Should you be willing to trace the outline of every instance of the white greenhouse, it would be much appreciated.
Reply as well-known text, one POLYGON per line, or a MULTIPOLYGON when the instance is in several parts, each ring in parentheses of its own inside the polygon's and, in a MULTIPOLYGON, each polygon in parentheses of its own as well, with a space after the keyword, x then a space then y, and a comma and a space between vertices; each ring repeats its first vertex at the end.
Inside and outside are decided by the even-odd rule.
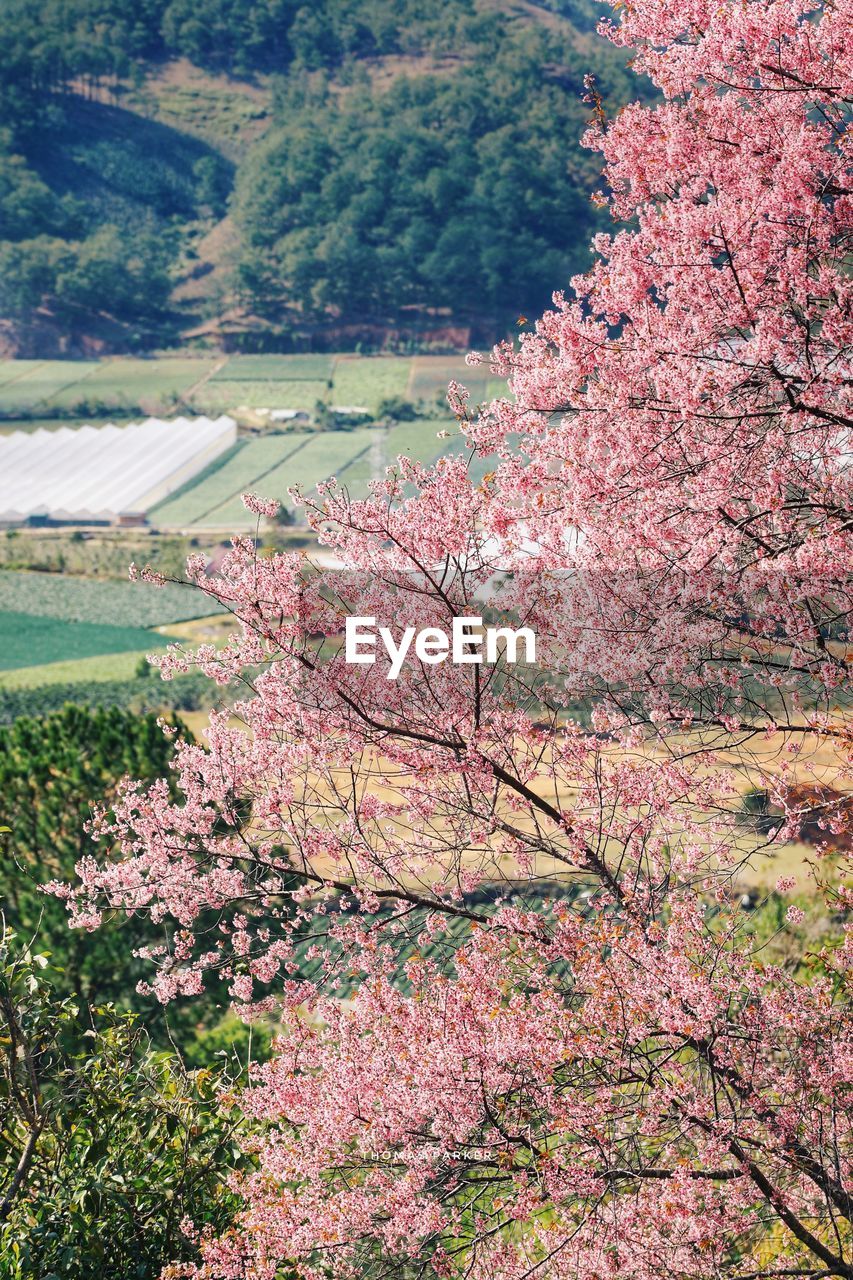
POLYGON ((0 435, 0 525, 30 522, 133 524, 145 521, 146 513, 235 443, 237 430, 234 420, 224 415, 214 420, 204 417, 166 421, 155 419, 124 427, 115 426, 67 428, 0 435))

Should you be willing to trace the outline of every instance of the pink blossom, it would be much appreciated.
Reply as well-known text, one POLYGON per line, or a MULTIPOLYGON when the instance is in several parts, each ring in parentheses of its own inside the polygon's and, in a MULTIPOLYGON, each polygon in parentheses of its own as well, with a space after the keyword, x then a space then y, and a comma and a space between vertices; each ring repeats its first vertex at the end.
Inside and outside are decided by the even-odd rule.
POLYGON ((253 493, 242 493, 241 500, 245 508, 256 515, 272 519, 277 515, 280 505, 276 500, 263 498, 253 493))
MULTIPOLYGON (((513 391, 475 412, 459 383, 447 393, 466 443, 491 468, 487 483, 458 455, 424 466, 403 457, 358 501, 333 481, 294 501, 341 569, 317 574, 297 555, 258 556, 252 538, 235 537, 215 577, 196 579, 217 608, 233 612, 236 632, 224 649, 170 650, 165 675, 194 667, 247 690, 233 717, 213 712, 204 746, 177 742, 173 785, 127 783, 109 814, 100 814, 68 902, 74 924, 93 928, 103 911, 144 911, 163 926, 169 945, 148 952, 158 999, 200 990, 207 971, 225 977, 247 1018, 273 999, 252 1004, 255 980, 273 985, 282 1035, 242 1098, 258 1163, 237 1182, 245 1205, 233 1233, 202 1239, 198 1280, 269 1280, 293 1265, 306 1280, 350 1280, 372 1272, 486 1280, 651 1280, 850 1272, 842 1228, 851 1160, 851 1004, 840 995, 851 959, 828 912, 820 965, 774 963, 732 890, 746 866, 800 835, 806 812, 839 851, 850 845, 850 734, 841 703, 851 656, 835 635, 850 610, 853 285, 850 275, 850 0, 630 0, 605 30, 659 90, 610 119, 592 81, 587 144, 602 155, 612 230, 594 239, 595 262, 518 341, 498 344, 489 365, 513 391), (393 634, 443 625, 483 605, 535 628, 542 652, 536 672, 410 661, 392 682, 382 665, 348 664, 337 644, 348 616, 376 616, 393 634), (743 828, 743 779, 783 808, 778 830, 743 828), (824 754, 837 761, 837 796, 822 777, 824 754)), ((835 914, 853 902, 848 883, 813 884, 835 914)), ((271 517, 275 505, 247 494, 247 509, 271 517)))

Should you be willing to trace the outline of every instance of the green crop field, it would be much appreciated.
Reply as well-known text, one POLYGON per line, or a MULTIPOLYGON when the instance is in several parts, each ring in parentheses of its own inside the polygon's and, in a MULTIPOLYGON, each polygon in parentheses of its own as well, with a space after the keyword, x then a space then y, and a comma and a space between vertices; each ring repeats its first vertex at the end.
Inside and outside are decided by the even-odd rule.
POLYGON ((411 364, 410 358, 376 356, 372 357, 358 357, 340 356, 335 363, 330 403, 334 405, 363 406, 373 411, 383 399, 394 397, 406 398, 411 364))
POLYGON ((67 622, 61 619, 8 610, 0 610, 0 670, 5 671, 74 659, 93 657, 97 655, 144 651, 163 647, 169 638, 160 635, 154 636, 142 629, 82 622, 67 622))
MULTIPOLYGON (((304 446, 287 457, 277 467, 263 475, 257 475, 248 487, 256 490, 266 497, 276 498, 287 506, 287 489, 295 484, 306 490, 340 472, 350 463, 369 451, 376 436, 375 431, 369 428, 361 428, 350 432, 314 433, 304 446)), ((196 522, 196 527, 245 529, 254 526, 256 518, 243 507, 238 494, 210 511, 208 515, 196 522)))
POLYGON ((209 615, 213 610, 210 600, 193 588, 172 584, 159 588, 145 582, 115 582, 63 576, 58 574, 0 571, 0 611, 25 614, 75 623, 99 623, 108 618, 111 628, 145 628, 165 625, 209 615))
POLYGON ((50 405, 68 409, 84 402, 121 406, 143 404, 147 401, 167 400, 186 392, 215 368, 214 359, 169 357, 160 359, 139 359, 121 358, 106 360, 95 366, 82 381, 78 380, 58 391, 49 401, 50 405))
POLYGON ((246 491, 315 438, 311 433, 284 433, 270 435, 246 442, 229 454, 221 466, 213 465, 195 481, 149 513, 151 522, 160 527, 187 528, 202 520, 224 502, 246 491))
POLYGON ((433 462, 445 448, 446 442, 438 438, 438 431, 451 430, 456 426, 451 420, 418 419, 413 421, 397 424, 388 431, 384 443, 385 465, 393 465, 398 455, 405 455, 425 464, 433 462))
POLYGON ((467 368, 461 355, 404 357, 319 354, 271 355, 233 356, 225 360, 211 356, 169 356, 149 359, 118 357, 97 361, 0 361, 0 414, 12 422, 16 414, 67 414, 78 409, 82 417, 95 406, 105 406, 133 416, 158 410, 178 398, 186 398, 198 414, 217 414, 244 408, 292 409, 312 413, 318 402, 330 406, 359 406, 374 414, 383 401, 394 398, 433 404, 443 399, 448 382, 453 378, 469 387, 472 405, 507 392, 505 382, 493 378, 485 367, 467 368))
POLYGON ((470 393, 470 401, 473 405, 485 398, 488 373, 488 366, 467 367, 462 356, 418 356, 413 359, 406 397, 413 402, 426 401, 431 403, 444 398, 450 381, 454 380, 467 387, 470 393))
POLYGON ((331 381, 335 357, 327 354, 309 354, 304 355, 281 356, 277 355, 239 356, 232 357, 211 377, 211 382, 280 381, 331 381))
POLYGON ((295 484, 308 491, 334 474, 356 497, 366 494, 369 479, 382 476, 385 468, 394 464, 398 455, 410 456, 425 464, 432 463, 442 452, 461 447, 453 422, 448 419, 420 419, 387 427, 365 427, 347 431, 300 432, 265 435, 238 446, 220 465, 214 463, 205 472, 150 513, 152 523, 161 528, 248 529, 257 522, 243 506, 239 494, 254 490, 287 504, 287 489, 295 484), (450 429, 454 437, 449 441, 439 440, 437 432, 450 429))
POLYGON ((315 380, 273 381, 211 381, 198 388, 192 398, 193 405, 198 412, 211 413, 221 413, 241 407, 284 409, 312 412, 318 402, 327 403, 331 394, 327 382, 315 380))
MULTIPOLYGON (((83 685, 113 681, 129 681, 135 678, 141 661, 148 655, 164 651, 164 638, 153 634, 145 648, 116 653, 98 653, 92 656, 66 659, 4 671, 0 675, 0 693, 15 690, 34 689, 56 684, 83 685)), ((159 682, 160 676, 152 669, 150 679, 152 686, 159 682)))
POLYGON ((99 366, 96 362, 74 361, 44 361, 40 362, 25 362, 30 366, 19 375, 5 380, 0 387, 0 411, 9 414, 19 411, 28 411, 47 402, 71 384, 75 384, 96 372, 99 366))
POLYGON ((43 364, 43 361, 31 359, 22 359, 18 360, 0 360, 0 385, 4 385, 8 382, 22 377, 27 373, 43 364))

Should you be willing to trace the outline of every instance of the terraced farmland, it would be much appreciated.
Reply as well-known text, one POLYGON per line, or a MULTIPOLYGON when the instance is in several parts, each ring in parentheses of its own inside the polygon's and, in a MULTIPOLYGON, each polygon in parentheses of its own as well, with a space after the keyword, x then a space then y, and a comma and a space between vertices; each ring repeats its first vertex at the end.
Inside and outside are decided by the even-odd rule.
POLYGON ((297 355, 169 356, 154 358, 115 357, 101 361, 45 360, 0 361, 0 417, 13 421, 16 416, 49 418, 78 410, 83 414, 105 406, 130 415, 155 412, 182 397, 201 414, 216 414, 240 408, 287 408, 312 412, 318 402, 332 406, 362 406, 373 414, 384 400, 395 398, 430 404, 443 400, 448 381, 455 378, 469 387, 472 404, 505 392, 505 384, 490 377, 486 369, 466 367, 462 355, 405 357, 320 354, 297 355))

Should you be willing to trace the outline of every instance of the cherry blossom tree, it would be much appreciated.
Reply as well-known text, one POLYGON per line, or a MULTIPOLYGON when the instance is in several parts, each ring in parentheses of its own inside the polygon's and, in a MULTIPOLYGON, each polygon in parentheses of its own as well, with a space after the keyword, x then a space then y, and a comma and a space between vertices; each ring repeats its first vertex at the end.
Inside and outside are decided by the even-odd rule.
MULTIPOLYGON (((603 153, 607 203, 622 229, 596 239, 596 263, 516 345, 503 344, 488 358, 513 394, 476 410, 451 386, 463 449, 427 468, 404 459, 360 502, 332 482, 304 508, 336 566, 321 570, 299 555, 260 556, 252 539, 237 538, 215 577, 193 556, 188 575, 240 624, 226 649, 174 650, 161 663, 165 677, 191 665, 246 690, 234 713, 213 713, 205 746, 178 744, 176 803, 165 783, 129 785, 98 828, 114 840, 114 858, 80 863, 78 887, 65 889, 75 924, 94 929, 105 910, 145 911, 170 926, 169 943, 150 951, 153 987, 163 1000, 202 990, 206 972, 224 973, 247 1016, 274 1008, 282 1026, 276 1053, 242 1098, 258 1125, 258 1170, 241 1184, 246 1207, 237 1231, 202 1240, 198 1277, 256 1280, 412 1276, 492 1280, 851 1275, 848 949, 833 922, 851 898, 835 868, 821 872, 825 916, 807 957, 799 902, 788 907, 789 958, 756 935, 732 888, 745 860, 770 856, 798 831, 803 783, 819 789, 822 867, 850 829, 845 620, 849 611, 851 367, 850 189, 851 11, 849 0, 630 0, 608 33, 661 90, 661 100, 607 117, 592 85, 589 143, 603 153), (396 679, 381 647, 369 666, 345 661, 346 618, 374 618, 396 645, 407 628, 432 634, 473 615, 530 627, 539 639, 536 663, 439 661, 436 647, 409 651, 396 679), (740 793, 759 786, 779 818, 746 831, 740 793), (493 470, 476 484, 473 462, 493 454, 493 470)), ((260 520, 276 505, 247 496, 260 520)))

